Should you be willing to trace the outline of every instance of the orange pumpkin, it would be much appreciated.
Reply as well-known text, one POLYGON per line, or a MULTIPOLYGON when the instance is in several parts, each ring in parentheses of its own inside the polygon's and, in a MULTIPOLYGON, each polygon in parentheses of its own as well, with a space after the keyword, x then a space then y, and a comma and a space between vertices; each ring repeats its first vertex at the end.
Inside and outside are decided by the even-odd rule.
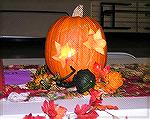
MULTIPOLYGON (((105 36, 102 28, 99 23, 95 20, 89 17, 81 17, 77 16, 73 17, 69 16, 64 16, 60 18, 59 18, 50 28, 48 32, 47 37, 45 44, 45 57, 46 63, 53 74, 58 74, 62 77, 64 77, 70 73, 71 71, 70 66, 74 67, 77 71, 81 70, 82 69, 88 69, 92 72, 95 73, 93 70, 94 63, 97 63, 102 68, 104 67, 106 63, 107 53, 107 48, 105 36)), ((71 76, 68 80, 72 80, 71 76)))

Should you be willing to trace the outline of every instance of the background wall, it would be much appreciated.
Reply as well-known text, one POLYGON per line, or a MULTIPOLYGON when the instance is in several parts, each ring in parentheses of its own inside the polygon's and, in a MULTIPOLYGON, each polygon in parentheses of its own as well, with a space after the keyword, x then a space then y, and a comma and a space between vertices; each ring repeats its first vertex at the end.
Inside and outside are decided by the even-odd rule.
MULTIPOLYGON (((6 12, 2 12, 2 10, 13 10, 34 11, 56 11, 67 12, 71 16, 74 9, 74 8, 80 4, 84 4, 84 15, 94 17, 93 15, 93 7, 91 3, 95 3, 93 4, 98 8, 94 9, 95 10, 100 10, 99 6, 101 1, 102 2, 137 2, 137 1, 150 3, 150 1, 148 0, 0 0, 0 52, 0 58, 39 58, 44 57, 44 47, 45 39, 48 30, 51 25, 56 19, 62 15, 66 15, 64 14, 50 14, 44 13, 46 14, 36 13, 29 13, 31 14, 25 13, 16 12, 14 13, 6 12), (1 37, 2 36, 21 36, 36 37, 33 39, 27 39, 13 38, 15 39, 5 38, 1 37)), ((150 40, 150 33, 138 33, 122 32, 118 31, 114 33, 112 29, 105 31, 106 39, 107 39, 108 49, 109 52, 124 52, 129 53, 135 56, 136 57, 150 57, 150 46, 149 48, 150 40)), ((97 15, 101 15, 98 13, 101 11, 98 11, 97 15)))
MULTIPOLYGON (((62 16, 66 15, 67 14, 43 13, 37 13, 13 12, 15 13, 9 12, 1 12, 0 15, 0 36, 12 35, 14 36, 19 35, 24 36, 41 37, 45 37, 48 29, 55 20, 62 16)), ((1 0, 1 3, 0 10, 14 10, 33 11, 51 11, 66 12, 70 15, 72 15, 74 8, 80 4, 84 5, 84 15, 86 15, 90 16, 90 1, 80 0, 12 0, 1 0)))

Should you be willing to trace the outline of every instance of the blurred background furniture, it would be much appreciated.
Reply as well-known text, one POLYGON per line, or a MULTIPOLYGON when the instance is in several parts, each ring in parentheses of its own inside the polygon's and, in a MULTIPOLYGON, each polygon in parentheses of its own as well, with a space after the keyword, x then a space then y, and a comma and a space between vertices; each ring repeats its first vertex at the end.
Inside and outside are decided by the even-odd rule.
POLYGON ((7 0, 1 2, 0 13, 0 29, 1 27, 0 34, 0 58, 44 58, 44 45, 48 29, 51 25, 58 17, 66 15, 72 15, 73 10, 78 4, 83 4, 84 8, 84 15, 89 16, 93 18, 99 22, 102 26, 104 30, 107 41, 108 48, 108 52, 123 52, 134 55, 137 58, 142 58, 142 57, 146 58, 150 57, 150 48, 149 46, 150 42, 149 37, 150 39, 150 29, 149 31, 150 23, 150 2, 146 0, 131 0, 133 1, 127 0, 126 2, 122 1, 102 0, 68 0, 64 1, 58 0, 57 2, 52 0, 53 1, 45 0, 39 4, 38 0, 27 0, 27 2, 23 1, 16 0, 12 3, 7 0), (129 27, 126 29, 121 29, 125 27, 129 27))
POLYGON ((1 59, 0 60, 0 93, 3 89, 4 83, 3 70, 3 63, 1 59))

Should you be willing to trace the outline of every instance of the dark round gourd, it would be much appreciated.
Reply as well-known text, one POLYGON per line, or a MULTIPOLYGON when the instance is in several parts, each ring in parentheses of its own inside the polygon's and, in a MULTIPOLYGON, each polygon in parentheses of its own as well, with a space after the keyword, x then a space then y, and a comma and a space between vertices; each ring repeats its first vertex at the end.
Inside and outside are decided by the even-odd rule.
POLYGON ((89 90, 89 89, 94 87, 96 82, 95 75, 88 69, 84 69, 86 70, 79 70, 75 76, 73 78, 73 82, 75 82, 78 94, 79 93, 83 93, 89 90))
MULTIPOLYGON (((58 76, 57 76, 51 79, 55 81, 57 86, 62 87, 68 88, 75 87, 76 87, 78 93, 82 93, 81 94, 89 90, 89 89, 94 87, 96 83, 96 78, 94 74, 88 69, 80 70, 75 74, 72 81, 68 82, 65 81, 66 79, 76 72, 76 71, 71 65, 70 67, 72 71, 72 72, 68 74, 68 75, 62 78, 59 78, 58 80, 58 76)), ((48 87, 45 85, 44 85, 44 86, 48 87)))

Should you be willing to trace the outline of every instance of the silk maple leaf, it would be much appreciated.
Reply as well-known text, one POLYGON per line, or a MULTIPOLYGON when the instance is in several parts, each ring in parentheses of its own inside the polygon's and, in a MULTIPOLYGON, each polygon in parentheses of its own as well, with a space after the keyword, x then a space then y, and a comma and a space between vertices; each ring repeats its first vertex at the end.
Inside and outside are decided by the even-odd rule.
POLYGON ((90 99, 89 104, 93 106, 99 105, 99 103, 102 103, 102 99, 101 99, 103 92, 93 89, 90 89, 89 91, 91 96, 90 99))
POLYGON ((78 105, 77 104, 74 111, 77 116, 77 119, 96 119, 98 116, 97 112, 93 109, 91 109, 91 106, 87 104, 82 105, 81 107, 78 105))
POLYGON ((22 119, 46 119, 46 117, 44 116, 38 116, 40 115, 34 116, 30 113, 29 115, 24 115, 26 116, 22 119))
POLYGON ((100 104, 102 103, 102 97, 101 99, 103 92, 99 91, 100 90, 91 89, 89 90, 90 92, 91 97, 89 103, 92 107, 93 105, 93 108, 100 110, 104 110, 103 111, 107 109, 112 110, 112 109, 116 110, 119 108, 116 106, 108 105, 104 105, 100 104))
POLYGON ((110 66, 108 66, 110 65, 106 66, 102 69, 99 70, 102 78, 105 78, 106 76, 111 70, 110 71, 110 66))
POLYGON ((87 41, 83 43, 87 48, 96 50, 98 52, 104 55, 105 53, 104 52, 104 48, 106 45, 106 41, 105 41, 103 37, 102 39, 102 34, 99 28, 96 32, 96 34, 91 28, 89 31, 89 36, 87 41))
POLYGON ((59 106, 56 105, 53 100, 50 100, 49 102, 45 100, 42 107, 42 111, 50 117, 50 119, 62 119, 63 117, 64 115, 65 117, 65 113, 67 112, 67 109, 65 107, 59 106))

